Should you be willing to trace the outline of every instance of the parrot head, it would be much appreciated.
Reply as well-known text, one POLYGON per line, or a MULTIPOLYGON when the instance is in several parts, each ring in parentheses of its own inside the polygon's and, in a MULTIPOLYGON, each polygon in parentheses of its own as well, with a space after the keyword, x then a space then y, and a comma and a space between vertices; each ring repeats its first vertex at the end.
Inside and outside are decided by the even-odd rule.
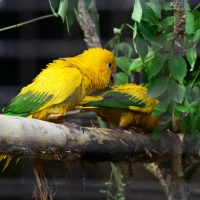
POLYGON ((87 63, 86 65, 88 68, 88 73, 92 76, 94 81, 97 82, 98 82, 103 86, 100 88, 103 88, 111 82, 113 86, 115 84, 116 78, 116 70, 117 68, 115 58, 113 54, 108 50, 101 48, 89 48, 88 50, 84 51, 82 55, 86 58, 84 59, 87 63))

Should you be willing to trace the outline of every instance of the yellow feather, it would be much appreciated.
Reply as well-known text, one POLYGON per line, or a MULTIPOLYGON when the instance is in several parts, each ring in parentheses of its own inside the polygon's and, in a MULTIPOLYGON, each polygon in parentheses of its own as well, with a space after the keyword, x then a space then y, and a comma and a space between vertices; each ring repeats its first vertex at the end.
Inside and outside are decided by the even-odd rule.
POLYGON ((0 155, 0 163, 4 158, 5 156, 4 155, 0 155))
POLYGON ((17 165, 20 159, 20 157, 17 157, 16 163, 17 165))
POLYGON ((9 164, 12 158, 8 157, 7 158, 6 163, 2 171, 3 172, 9 164))

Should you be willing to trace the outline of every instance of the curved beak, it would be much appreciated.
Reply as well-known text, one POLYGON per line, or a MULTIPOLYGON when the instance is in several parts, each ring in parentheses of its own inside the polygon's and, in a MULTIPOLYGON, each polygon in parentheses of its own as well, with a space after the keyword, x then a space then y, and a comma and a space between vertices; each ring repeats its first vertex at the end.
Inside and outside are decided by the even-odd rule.
POLYGON ((110 79, 112 83, 112 87, 115 83, 116 81, 116 72, 112 72, 110 76, 110 79))

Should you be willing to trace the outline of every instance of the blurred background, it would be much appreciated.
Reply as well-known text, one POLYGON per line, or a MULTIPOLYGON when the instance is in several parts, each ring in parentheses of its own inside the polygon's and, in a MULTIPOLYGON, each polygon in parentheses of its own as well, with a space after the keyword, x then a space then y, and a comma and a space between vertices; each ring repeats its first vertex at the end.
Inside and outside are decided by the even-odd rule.
MULTIPOLYGON (((87 47, 84 41, 82 31, 76 21, 71 27, 69 36, 65 23, 63 24, 61 19, 53 17, 35 22, 21 27, 0 32, 0 110, 17 94, 19 93, 22 87, 30 83, 32 80, 49 62, 60 57, 67 57, 76 55, 82 53, 87 47)), ((109 162, 98 163, 94 165, 87 163, 85 164, 86 176, 86 187, 84 193, 80 163, 70 163, 43 161, 47 176, 52 186, 55 193, 55 200, 70 199, 107 199, 106 195, 99 193, 100 189, 107 189, 105 183, 110 180, 111 167, 109 162)), ((30 164, 30 159, 23 159, 16 165, 14 159, 4 172, 0 172, 0 198, 5 200, 12 199, 23 200, 31 198, 35 180, 30 164)), ((113 27, 119 28, 123 22, 134 24, 131 20, 131 16, 134 0, 108 0, 96 1, 99 15, 101 42, 103 47, 113 36, 113 27)), ((0 28, 16 24, 52 13, 49 4, 48 0, 0 0, 0 28)), ((149 200, 164 199, 164 194, 158 180, 152 175, 140 164, 134 164, 133 169, 134 177, 131 182, 130 189, 125 186, 125 195, 126 199, 144 200, 148 198, 149 200)), ((96 118, 94 114, 75 116, 68 117, 68 120, 85 126, 98 125, 96 118)), ((200 199, 200 172, 198 171, 194 176, 191 184, 192 200, 200 199)), ((123 41, 129 42, 132 46, 132 32, 127 27, 123 32, 123 41)), ((126 184, 128 173, 128 165, 121 163, 122 171, 124 178, 126 184)), ((195 0, 188 1, 192 9, 198 4, 195 0)), ((0 164, 0 171, 6 163, 4 159, 0 164)), ((198 50, 198 62, 199 64, 200 47, 198 50)))

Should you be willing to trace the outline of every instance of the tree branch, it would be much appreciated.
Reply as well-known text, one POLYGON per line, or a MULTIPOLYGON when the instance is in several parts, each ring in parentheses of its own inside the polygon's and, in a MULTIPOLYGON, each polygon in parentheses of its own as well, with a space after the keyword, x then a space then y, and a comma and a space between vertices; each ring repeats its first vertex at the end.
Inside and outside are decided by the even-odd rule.
POLYGON ((60 15, 56 16, 54 14, 50 14, 48 15, 47 15, 40 17, 27 21, 17 24, 13 25, 3 28, 0 29, 0 32, 11 29, 19 27, 33 22, 48 18, 53 17, 57 17, 60 15))
POLYGON ((175 54, 177 54, 183 56, 184 56, 185 52, 184 45, 184 40, 185 28, 186 18, 184 4, 184 0, 174 0, 174 4, 173 2, 172 7, 174 11, 174 48, 175 54))
POLYGON ((78 8, 77 19, 82 30, 84 34, 84 40, 89 48, 94 47, 101 47, 100 39, 99 38, 97 34, 96 27, 95 29, 95 24, 93 23, 89 13, 85 10, 85 4, 84 0, 78 0, 78 8))
POLYGON ((162 187, 166 195, 166 197, 169 193, 168 180, 167 182, 168 177, 166 175, 168 174, 164 173, 163 172, 161 168, 158 163, 144 163, 143 166, 149 171, 159 180, 162 187))
POLYGON ((34 157, 43 159, 64 161, 67 160, 83 160, 95 163, 101 161, 109 161, 116 162, 127 161, 128 158, 133 158, 133 162, 152 162, 158 160, 166 160, 167 156, 154 150, 153 147, 159 146, 150 136, 142 134, 135 133, 131 136, 124 133, 109 129, 101 128, 83 128, 80 130, 70 127, 64 125, 56 124, 35 119, 2 115, 0 115, 0 154, 15 157, 34 157))

